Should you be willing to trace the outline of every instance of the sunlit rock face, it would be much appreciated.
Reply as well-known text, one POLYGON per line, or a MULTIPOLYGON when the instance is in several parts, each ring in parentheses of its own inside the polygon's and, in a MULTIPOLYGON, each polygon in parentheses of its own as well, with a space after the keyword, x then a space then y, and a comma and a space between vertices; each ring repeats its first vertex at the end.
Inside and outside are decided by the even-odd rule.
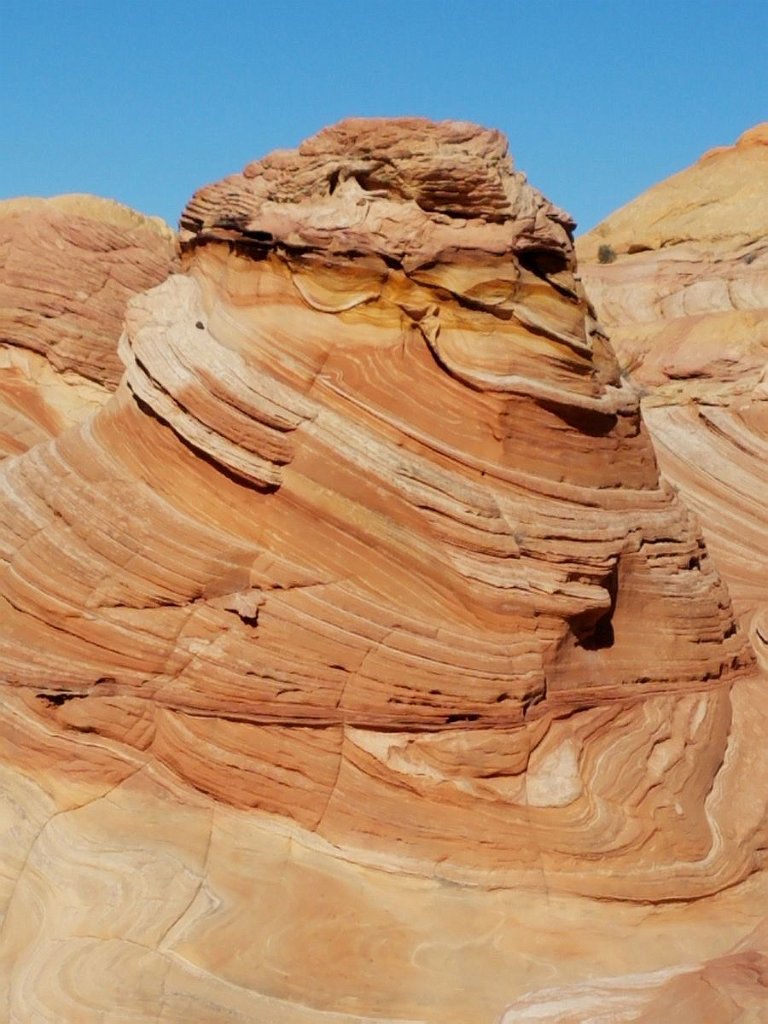
POLYGON ((194 195, 181 219, 182 272, 131 301, 119 350, 126 370, 118 390, 89 422, 4 464, 0 508, 0 664, 8 794, 6 962, 13 1019, 98 1021, 118 1008, 142 1019, 220 1021, 495 1021, 532 991, 725 955, 749 931, 763 876, 743 882, 760 865, 768 775, 765 717, 753 656, 689 511, 659 475, 634 386, 625 381, 576 279, 570 220, 514 171, 503 136, 467 123, 350 120, 194 195), (684 913, 667 903, 703 897, 684 913))
POLYGON ((653 390, 656 402, 696 398, 709 403, 747 394, 759 383, 768 359, 768 122, 745 133, 734 146, 711 150, 692 166, 655 186, 609 217, 578 241, 579 263, 589 292, 621 363, 639 383, 653 390), (599 263, 601 246, 603 259, 617 257, 611 262, 599 263))
POLYGON ((645 414, 664 471, 700 516, 707 543, 761 659, 766 662, 768 638, 768 604, 766 600, 768 499, 768 290, 768 123, 746 132, 734 146, 712 150, 691 167, 649 190, 579 240, 580 266, 588 291, 626 369, 643 388, 645 414), (597 262, 600 245, 612 245, 618 257, 607 265, 597 262))
MULTIPOLYGON (((698 514, 711 556, 728 586, 738 618, 750 638, 762 669, 768 668, 768 474, 768 274, 768 124, 746 132, 734 146, 710 151, 690 168, 649 190, 579 240, 580 270, 603 325, 607 327, 626 372, 642 386, 644 414, 664 473, 698 514), (617 257, 614 262, 599 263, 599 247, 611 244, 617 257)), ((561 1024, 592 1021, 596 1006, 641 1022, 693 1019, 717 1022, 760 1022, 768 1005, 768 929, 763 909, 757 907, 755 930, 725 955, 708 961, 698 958, 657 975, 603 979, 598 983, 533 993, 508 1011, 514 1020, 533 1019, 561 1024)), ((755 703, 765 704, 765 675, 755 703)))
POLYGON ((146 217, 118 203, 88 195, 64 195, 50 199, 24 198, 0 201, 0 456, 19 453, 94 413, 116 387, 123 369, 116 352, 128 298, 165 280, 177 255, 174 234, 159 218, 146 217))

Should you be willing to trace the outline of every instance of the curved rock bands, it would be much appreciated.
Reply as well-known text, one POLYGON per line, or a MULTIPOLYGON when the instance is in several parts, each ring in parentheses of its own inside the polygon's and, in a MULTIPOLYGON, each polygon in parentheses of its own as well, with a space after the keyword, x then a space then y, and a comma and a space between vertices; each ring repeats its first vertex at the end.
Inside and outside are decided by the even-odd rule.
POLYGON ((765 625, 768 608, 765 586, 768 564, 765 553, 765 510, 768 505, 768 486, 765 469, 768 452, 768 400, 733 402, 730 407, 666 406, 648 410, 648 418, 655 437, 662 466, 667 477, 675 483, 701 518, 708 546, 728 585, 735 611, 748 631, 759 660, 764 667, 768 664, 768 630, 765 625))
POLYGON ((765 183, 768 170, 768 126, 762 124, 744 134, 733 147, 722 147, 704 155, 696 164, 646 192, 578 241, 585 281, 602 321, 609 329, 620 360, 642 386, 647 422, 656 444, 662 469, 701 518, 704 534, 761 664, 766 665, 765 595, 766 461, 768 454, 768 311, 765 183))
MULTIPOLYGON (((526 868, 531 887, 508 888, 500 871, 462 873, 450 859, 440 865, 428 851, 420 870, 397 850, 381 852, 378 830, 360 837, 360 850, 343 849, 280 816, 227 807, 174 782, 172 774, 101 737, 47 729, 39 718, 12 713, 13 700, 0 708, 0 720, 16 731, 2 730, 3 790, 10 798, 6 812, 14 842, 2 844, 2 857, 17 856, 0 878, 0 899, 8 914, 0 963, 11 1017, 94 1021, 126 1003, 148 1018, 158 1010, 194 1024, 267 1018, 283 1024, 362 1021, 482 1022, 547 999, 556 985, 566 1001, 580 982, 621 990, 627 971, 647 975, 626 985, 628 999, 662 980, 657 971, 695 970, 704 958, 744 952, 754 907, 764 904, 765 887, 758 878, 719 897, 681 907, 574 898, 543 887, 558 877, 548 857, 526 868), (626 935, 633 939, 629 960, 624 953, 626 935)), ((560 773, 552 767, 550 747, 531 771, 531 812, 540 824, 559 775, 568 780, 568 754, 560 773)), ((411 808, 398 823, 399 835, 413 841, 429 822, 434 802, 404 791, 400 799, 411 808)), ((484 812, 471 820, 460 846, 495 857, 495 820, 484 812)), ((694 704, 657 736, 691 731, 708 732, 707 720, 694 704)), ((377 753, 405 766, 417 760, 396 737, 388 737, 377 753)), ((478 793, 483 782, 494 785, 494 738, 489 734, 483 756, 486 779, 471 780, 478 793)), ((615 722, 625 743, 636 730, 631 721, 601 717, 604 736, 615 722)), ((708 974, 717 989, 728 979, 750 981, 733 970, 744 956, 722 975, 708 974)), ((446 765, 445 751, 432 749, 431 766, 446 765)), ((595 859, 586 875, 605 870, 605 860, 595 859)), ((559 789, 559 800, 574 799, 573 786, 559 789)), ((744 695, 754 725, 754 692, 744 695)), ((453 758, 456 767, 471 760, 468 752, 453 758)), ((761 783, 760 764, 751 764, 754 780, 761 783)), ((747 800, 732 818, 742 822, 747 800)), ((439 799, 444 814, 451 815, 449 801, 439 799)), ((518 858, 530 842, 523 835, 518 858)), ((744 1002, 746 990, 731 989, 744 1002)), ((392 820, 388 806, 381 825, 392 820)))
POLYGON ((743 135, 734 146, 713 150, 690 167, 647 191, 578 240, 578 251, 586 287, 621 362, 644 388, 651 388, 646 404, 662 404, 693 400, 722 404, 749 393, 759 382, 768 361, 768 256, 765 182, 768 175, 768 150, 765 124, 743 135))
POLYGON ((173 232, 157 218, 145 217, 117 203, 88 195, 69 195, 46 199, 28 198, 0 201, 0 456, 16 454, 82 420, 101 406, 116 386, 123 371, 116 347, 128 298, 162 281, 176 264, 176 240, 173 232))
MULTIPOLYGON (((713 893, 747 876, 759 861, 763 804, 738 793, 750 726, 743 695, 753 693, 751 653, 691 515, 659 474, 634 387, 623 381, 576 278, 569 221, 513 170, 500 135, 472 127, 408 121, 391 126, 351 122, 195 195, 185 215, 183 271, 131 302, 119 350, 127 371, 115 395, 87 422, 5 464, 0 481, 0 673, 9 705, 53 740, 83 750, 82 772, 99 781, 105 748, 168 778, 218 813, 246 810, 352 861, 457 881, 657 901, 713 893)), ((51 753, 50 776, 63 769, 51 753)))
POLYGON ((750 391, 758 384, 768 360, 768 287, 766 283, 768 248, 749 245, 730 252, 691 243, 622 257, 610 264, 584 265, 584 278, 589 294, 607 328, 620 363, 644 389, 652 389, 645 404, 662 404, 693 399, 719 404, 750 391))
MULTIPOLYGON (((467 391, 435 369, 424 343, 369 308, 368 326, 387 357, 346 359, 335 347, 348 331, 353 345, 362 327, 335 314, 300 307, 304 333, 322 357, 290 342, 269 319, 269 289, 284 301, 283 275, 257 263, 259 303, 215 289, 221 279, 208 277, 204 304, 193 281, 176 277, 133 305, 123 349, 129 367, 125 384, 191 447, 186 451, 124 394, 93 426, 8 470, 13 481, 45 479, 45 492, 16 497, 7 518, 14 545, 24 542, 24 582, 14 564, 7 594, 18 610, 93 650, 92 678, 124 676, 154 700, 212 708, 225 699, 244 717, 419 726, 471 715, 470 721, 520 721, 525 706, 549 693, 579 702, 591 688, 618 695, 641 679, 647 689, 719 677, 745 665, 743 639, 733 635, 725 594, 701 552, 688 517, 659 486, 634 490, 633 525, 628 524, 629 489, 623 487, 622 511, 592 510, 590 540, 583 510, 554 484, 547 498, 510 487, 453 459, 435 459, 435 450, 496 450, 496 465, 547 467, 521 428, 500 445, 493 431, 496 398, 467 391), (62 580, 67 595, 50 591, 48 547, 35 572, 40 594, 32 600, 23 509, 40 507, 70 565, 62 580), (436 401, 420 410, 398 406, 403 369, 390 356, 404 348, 416 382, 421 374, 451 409, 460 397, 474 406, 474 437, 436 401), (245 480, 278 486, 262 467, 272 466, 283 486, 250 523, 231 523, 235 507, 246 511, 255 499, 245 480), (660 635, 650 656, 643 638, 633 639, 633 624, 652 603, 660 635), (289 586, 254 567, 291 551, 287 570, 300 585, 289 586), (395 431, 407 414, 435 439, 429 446, 395 431), (388 677, 411 679, 405 696, 386 694, 388 677), (194 482, 194 503, 180 519, 179 502, 194 482), (441 678, 458 672, 457 694, 450 698, 441 678), (138 452, 122 451, 121 437, 137 437, 138 452), (472 638, 480 628, 488 649, 481 657, 472 638), (211 508, 219 531, 198 527, 211 508), (374 412, 366 421, 356 413, 364 400, 374 412), (95 479, 77 480, 84 460, 95 479), (225 490, 217 469, 233 474, 225 490), (210 473, 194 457, 204 453, 210 473)), ((648 478, 655 466, 644 434, 617 429, 609 441, 617 476, 648 478)), ((582 489, 604 464, 602 459, 571 475, 557 448, 558 476, 575 475, 582 489)), ((586 454, 601 440, 571 432, 586 454)), ((599 505, 604 487, 594 487, 591 500, 599 505)), ((34 685, 46 678, 40 663, 34 685)), ((58 657, 50 679, 62 672, 58 657)))
MULTIPOLYGON (((746 758, 761 780, 768 775, 766 757, 755 759, 748 746, 765 724, 750 708, 760 684, 745 681, 736 685, 733 722, 728 691, 654 697, 585 710, 559 719, 549 716, 522 729, 457 730, 420 734, 341 727, 323 729, 252 724, 144 706, 152 720, 123 698, 108 696, 90 702, 74 699, 42 709, 51 740, 37 746, 33 761, 36 772, 63 771, 61 740, 71 748, 74 736, 87 760, 69 770, 77 780, 88 764, 89 786, 118 771, 118 778, 137 768, 109 768, 104 753, 133 743, 141 764, 164 766, 197 790, 228 806, 267 813, 297 823, 300 843, 329 842, 351 861, 479 887, 518 887, 651 902, 698 897, 721 890, 755 871, 766 836, 763 814, 740 784, 746 758)), ((41 720, 40 700, 9 696, 5 715, 17 709, 21 721, 41 720)))

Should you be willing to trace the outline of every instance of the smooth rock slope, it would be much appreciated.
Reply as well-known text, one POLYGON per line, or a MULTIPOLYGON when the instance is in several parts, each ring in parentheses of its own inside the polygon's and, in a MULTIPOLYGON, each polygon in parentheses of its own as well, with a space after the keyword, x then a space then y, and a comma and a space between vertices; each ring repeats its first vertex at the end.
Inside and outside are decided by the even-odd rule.
POLYGON ((7 810, 4 952, 11 1020, 316 1021, 495 1021, 528 991, 659 970, 726 955, 754 927, 765 844, 766 721, 754 657, 691 514, 659 473, 634 386, 626 381, 576 279, 570 220, 515 172, 502 135, 461 122, 348 120, 194 195, 181 219, 182 271, 131 301, 119 350, 126 369, 118 390, 89 421, 3 465, 0 504, 0 662, 7 810))

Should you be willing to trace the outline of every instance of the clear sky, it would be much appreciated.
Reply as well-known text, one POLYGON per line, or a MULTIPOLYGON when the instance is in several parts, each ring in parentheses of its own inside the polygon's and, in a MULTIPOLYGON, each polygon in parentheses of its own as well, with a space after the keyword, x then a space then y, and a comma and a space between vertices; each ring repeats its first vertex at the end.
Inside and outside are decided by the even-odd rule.
POLYGON ((585 230, 654 183, 693 162, 705 149, 733 142, 742 131, 768 118, 768 0, 358 0, 0 0, 0 196, 86 191, 112 197, 175 224, 187 197, 197 188, 278 147, 289 147, 345 115, 419 115, 476 121, 505 131, 518 167, 553 200, 570 211, 585 230))

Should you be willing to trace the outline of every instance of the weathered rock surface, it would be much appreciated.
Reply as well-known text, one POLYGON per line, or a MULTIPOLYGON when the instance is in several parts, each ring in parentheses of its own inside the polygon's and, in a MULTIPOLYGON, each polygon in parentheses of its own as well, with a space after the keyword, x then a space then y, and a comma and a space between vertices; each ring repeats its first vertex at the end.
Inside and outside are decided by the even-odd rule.
POLYGON ((647 191, 578 240, 579 264, 589 293, 621 363, 639 383, 653 389, 656 401, 695 397, 710 401, 746 394, 758 384, 768 362, 768 122, 745 133, 733 147, 724 147, 705 154, 698 163, 647 191), (614 262, 598 263, 600 246, 609 246, 617 256, 614 262))
POLYGON ((751 931, 766 884, 761 873, 768 771, 765 711, 753 656, 689 511, 660 476, 636 397, 591 315, 576 275, 570 221, 514 171, 502 136, 464 123, 348 121, 194 195, 182 218, 183 271, 131 302, 119 351, 127 371, 116 393, 90 421, 5 463, 0 475, 0 666, 9 842, 4 842, 4 953, 11 1020, 301 1021, 495 1021, 528 992, 726 957, 751 931))
POLYGON ((751 948, 699 964, 686 964, 674 968, 596 980, 564 988, 549 989, 524 997, 509 1008, 502 1018, 502 1024, 523 1024, 532 1020, 542 1024, 607 1024, 629 1020, 635 1024, 660 1024, 671 1021, 700 1021, 709 1024, 763 1024, 768 1004, 768 955, 751 948))
MULTIPOLYGON (((625 367, 642 386, 644 412, 663 472, 699 515, 710 554, 729 587, 736 614, 750 638, 763 669, 768 669, 768 386, 768 124, 745 133, 735 146, 712 151, 691 168, 653 188, 579 240, 580 268, 588 291, 625 367), (598 246, 610 244, 618 255, 614 263, 598 263, 598 246)), ((536 1019, 557 1022, 591 1020, 589 1006, 619 1006, 635 1020, 651 1022, 674 1019, 674 1008, 685 1005, 689 1020, 724 1021, 764 1021, 768 1002, 766 960, 766 922, 726 958, 688 966, 665 979, 640 979, 625 986, 620 980, 590 994, 585 990, 558 994, 548 1017, 544 996, 531 995, 530 1009, 536 1019)), ((522 1004, 519 1019, 527 1019, 522 1004)))
POLYGON ((0 201, 0 456, 21 452, 89 415, 103 403, 116 386, 124 369, 116 353, 128 298, 166 279, 175 259, 175 235, 157 218, 145 217, 116 202, 87 195, 66 195, 48 199, 26 198, 0 201))
POLYGON ((746 132, 735 145, 707 152, 697 164, 648 191, 579 240, 580 268, 588 291, 624 365, 645 391, 644 408, 663 471, 700 515, 708 547, 727 582, 737 612, 751 633, 758 654, 765 662, 768 633, 768 544, 768 477, 765 470, 768 445, 768 123, 746 132), (599 245, 610 244, 618 255, 614 263, 597 263, 599 245))

